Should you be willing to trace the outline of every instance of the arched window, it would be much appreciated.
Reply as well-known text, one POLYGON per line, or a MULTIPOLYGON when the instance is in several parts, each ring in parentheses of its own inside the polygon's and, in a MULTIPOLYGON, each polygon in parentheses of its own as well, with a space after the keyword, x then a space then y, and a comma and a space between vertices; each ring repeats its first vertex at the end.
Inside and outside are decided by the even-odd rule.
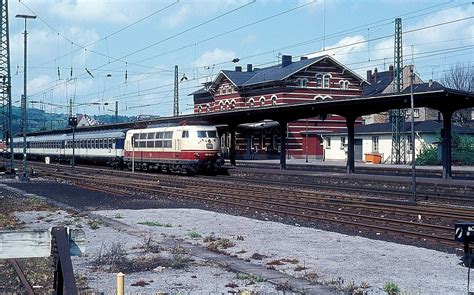
POLYGON ((323 74, 316 74, 316 87, 321 88, 323 88, 323 74))
POLYGON ((252 108, 254 107, 254 100, 255 99, 251 98, 249 100, 249 107, 252 108))
POLYGON ((329 88, 330 86, 330 81, 331 75, 329 74, 325 74, 323 77, 323 88, 329 88))
POLYGON ((200 104, 198 107, 198 113, 201 113, 202 111, 202 107, 200 104))
POLYGON ((272 105, 276 105, 277 103, 277 96, 276 95, 272 95, 271 97, 272 103, 272 105))
POLYGON ((321 95, 318 95, 314 97, 314 100, 319 101, 321 101, 325 99, 325 97, 321 95))
POLYGON ((206 104, 206 111, 207 113, 210 112, 210 104, 206 104))
POLYGON ((347 80, 342 80, 338 83, 340 84, 340 88, 343 89, 349 89, 349 84, 351 83, 347 80))
POLYGON ((219 104, 219 110, 222 111, 224 107, 224 105, 223 101, 220 101, 219 104))
POLYGON ((333 98, 331 96, 327 95, 323 97, 323 100, 332 100, 333 98))
POLYGON ((305 88, 307 87, 308 79, 306 78, 298 78, 296 81, 299 87, 305 88))
POLYGON ((259 103, 260 101, 260 106, 264 106, 265 104, 265 98, 263 95, 261 98, 260 96, 259 103))
POLYGON ((235 109, 236 104, 235 100, 232 100, 231 103, 231 109, 235 109))
POLYGON ((227 99, 225 103, 226 108, 224 109, 229 110, 230 108, 230 103, 227 99))

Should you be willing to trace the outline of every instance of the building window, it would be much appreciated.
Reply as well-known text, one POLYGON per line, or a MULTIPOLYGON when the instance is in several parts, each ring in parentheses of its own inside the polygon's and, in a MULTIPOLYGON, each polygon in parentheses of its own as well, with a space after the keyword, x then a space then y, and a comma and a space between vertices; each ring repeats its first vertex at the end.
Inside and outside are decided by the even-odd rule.
POLYGON ((329 88, 330 86, 330 80, 331 76, 329 74, 325 74, 323 77, 323 87, 321 88, 329 88))
POLYGON ((341 143, 340 148, 342 150, 344 150, 345 146, 345 137, 341 137, 340 140, 341 143))
POLYGON ((307 87, 308 79, 306 78, 298 78, 296 81, 299 87, 305 88, 307 87))
POLYGON ((342 80, 338 83, 340 84, 340 88, 343 89, 349 89, 349 86, 350 82, 346 80, 342 80))
POLYGON ((227 100, 225 103, 226 108, 224 109, 229 110, 230 108, 230 102, 227 100))
POLYGON ((265 104, 265 98, 263 95, 261 98, 260 96, 259 103, 260 101, 260 106, 264 106, 265 104))
POLYGON ((223 101, 220 101, 219 106, 219 110, 221 111, 225 110, 224 109, 223 101))
POLYGON ((326 142, 326 149, 330 149, 331 147, 331 138, 329 137, 327 137, 325 138, 326 142))
POLYGON ((235 100, 232 100, 231 103, 231 109, 235 109, 236 104, 235 100))
POLYGON ((413 109, 413 114, 414 118, 419 118, 420 115, 419 110, 420 109, 415 109, 417 108, 413 109))
POLYGON ((323 74, 316 74, 316 87, 321 88, 323 88, 323 74))
POLYGON ((210 104, 206 104, 206 112, 210 112, 210 104))
POLYGON ((249 107, 252 108, 254 107, 254 100, 255 99, 251 98, 249 100, 249 107))
POLYGON ((200 104, 198 107, 198 113, 201 113, 202 111, 202 107, 200 104))
POLYGON ((379 150, 379 137, 377 136, 372 136, 372 152, 378 152, 379 150))
POLYGON ((276 105, 277 103, 277 96, 275 95, 274 94, 271 98, 272 102, 272 105, 276 105))

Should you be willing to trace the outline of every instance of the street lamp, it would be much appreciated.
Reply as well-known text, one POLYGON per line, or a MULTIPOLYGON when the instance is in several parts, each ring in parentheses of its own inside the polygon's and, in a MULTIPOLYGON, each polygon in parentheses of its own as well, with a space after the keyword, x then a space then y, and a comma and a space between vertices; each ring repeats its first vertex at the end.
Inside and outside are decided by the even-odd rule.
POLYGON ((27 180, 26 167, 26 159, 27 155, 26 152, 27 148, 26 144, 27 124, 27 19, 36 19, 36 16, 32 15, 25 15, 19 14, 15 17, 24 19, 24 29, 25 27, 24 34, 24 92, 22 96, 22 100, 23 118, 23 150, 22 175, 21 180, 27 180))

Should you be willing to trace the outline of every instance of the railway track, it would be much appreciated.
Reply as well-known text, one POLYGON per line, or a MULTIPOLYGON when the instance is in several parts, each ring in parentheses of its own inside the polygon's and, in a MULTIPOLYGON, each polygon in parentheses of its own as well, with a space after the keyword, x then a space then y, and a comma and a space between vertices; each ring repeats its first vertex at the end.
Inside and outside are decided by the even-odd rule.
POLYGON ((344 193, 315 192, 314 190, 278 187, 270 184, 239 182, 237 187, 234 180, 210 179, 203 177, 180 177, 172 175, 137 173, 110 170, 76 167, 74 174, 43 167, 38 170, 53 177, 66 180, 73 184, 131 198, 137 192, 162 197, 166 197, 231 209, 242 212, 263 214, 267 216, 287 218, 291 220, 333 224, 358 231, 370 231, 378 235, 395 236, 414 241, 427 241, 439 244, 452 249, 458 245, 453 242, 452 234, 453 226, 456 221, 473 219, 474 210, 455 207, 442 207, 425 204, 414 204, 405 202, 391 203, 377 202, 376 198, 365 197, 344 193))

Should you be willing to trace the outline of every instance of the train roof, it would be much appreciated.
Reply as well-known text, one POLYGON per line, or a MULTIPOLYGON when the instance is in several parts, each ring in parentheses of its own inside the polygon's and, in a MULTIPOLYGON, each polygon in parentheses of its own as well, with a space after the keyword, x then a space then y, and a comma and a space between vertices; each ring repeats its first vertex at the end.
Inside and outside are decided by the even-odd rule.
MULTIPOLYGON (((126 130, 119 129, 121 130, 103 130, 99 131, 75 132, 75 139, 104 138, 119 138, 125 136, 126 130)), ((52 134, 27 136, 27 141, 46 141, 67 140, 65 139, 72 140, 72 133, 64 133, 60 134, 52 134)), ((14 140, 15 142, 22 141, 24 137, 15 137, 14 140)))

